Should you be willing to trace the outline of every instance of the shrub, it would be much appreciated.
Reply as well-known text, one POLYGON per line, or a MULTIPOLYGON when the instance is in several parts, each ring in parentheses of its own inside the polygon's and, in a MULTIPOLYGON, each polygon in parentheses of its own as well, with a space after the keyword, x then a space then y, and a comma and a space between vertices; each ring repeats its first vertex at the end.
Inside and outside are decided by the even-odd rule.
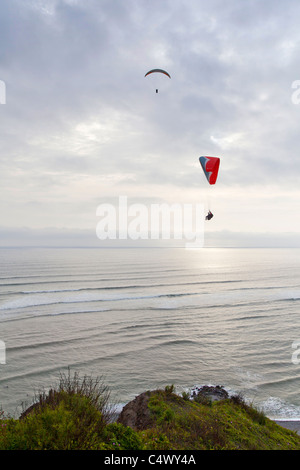
POLYGON ((171 395, 171 394, 175 393, 175 387, 173 383, 172 385, 168 385, 165 387, 165 391, 167 395, 171 395))
POLYGON ((198 393, 193 399, 193 401, 199 404, 207 406, 212 406, 212 399, 208 396, 203 395, 205 394, 198 393))
POLYGON ((42 409, 46 404, 52 407, 56 407, 62 398, 65 402, 67 396, 72 396, 76 395, 87 398, 90 404, 99 411, 100 411, 105 422, 111 422, 114 411, 112 405, 109 405, 110 395, 108 387, 104 385, 102 377, 98 377, 94 378, 86 375, 81 379, 78 373, 75 372, 73 376, 71 376, 70 369, 68 369, 68 374, 60 374, 59 382, 57 386, 50 389, 48 393, 44 391, 40 392, 36 398, 35 396, 35 403, 27 410, 23 413, 21 417, 26 416, 34 408, 38 408, 42 409))
POLYGON ((190 399, 190 394, 188 392, 184 391, 182 393, 182 397, 185 401, 189 401, 190 399))
POLYGON ((139 450, 143 448, 142 442, 141 435, 128 426, 124 426, 119 423, 112 423, 107 426, 106 431, 106 435, 105 439, 109 448, 111 449, 115 447, 116 449, 123 450, 139 450))
POLYGON ((112 419, 113 408, 109 403, 109 395, 108 388, 103 385, 102 379, 84 376, 82 380, 76 372, 71 378, 70 370, 67 375, 61 375, 58 387, 50 389, 48 393, 43 392, 39 394, 38 399, 33 405, 23 412, 19 420, 6 420, 2 427, 0 434, 0 448, 9 449, 105 449, 104 439, 106 434, 105 429, 107 425, 112 419))
POLYGON ((8 421, 5 433, 2 433, 2 443, 0 447, 11 450, 16 449, 23 450, 21 449, 39 450, 102 449, 104 432, 106 426, 100 411, 93 407, 88 398, 77 395, 71 396, 64 392, 61 392, 58 402, 54 408, 53 405, 46 404, 41 408, 35 409, 23 419, 19 420, 12 420, 8 421))

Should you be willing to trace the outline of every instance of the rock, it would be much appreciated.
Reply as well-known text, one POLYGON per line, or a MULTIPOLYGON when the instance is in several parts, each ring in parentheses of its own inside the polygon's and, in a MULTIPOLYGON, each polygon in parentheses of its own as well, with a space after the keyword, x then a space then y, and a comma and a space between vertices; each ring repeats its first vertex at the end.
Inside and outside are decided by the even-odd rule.
POLYGON ((34 411, 38 410, 40 408, 40 404, 39 403, 35 403, 30 406, 24 411, 21 414, 19 418, 21 420, 25 418, 31 413, 34 411))
POLYGON ((145 429, 150 426, 154 422, 151 418, 149 409, 148 408, 148 402, 152 392, 144 392, 124 406, 116 422, 123 424, 125 426, 129 426, 135 430, 141 430, 145 429))
POLYGON ((199 388, 195 388, 197 389, 192 392, 192 398, 194 398, 198 396, 204 396, 202 397, 208 398, 212 401, 217 401, 229 398, 229 394, 228 393, 223 387, 219 385, 215 386, 208 386, 206 385, 199 388))

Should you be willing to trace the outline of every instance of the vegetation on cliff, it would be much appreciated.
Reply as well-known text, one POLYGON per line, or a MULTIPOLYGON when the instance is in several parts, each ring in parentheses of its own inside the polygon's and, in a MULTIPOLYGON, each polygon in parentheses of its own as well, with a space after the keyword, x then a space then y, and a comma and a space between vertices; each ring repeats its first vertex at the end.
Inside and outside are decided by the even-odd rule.
POLYGON ((44 450, 50 449, 65 450, 199 450, 249 450, 300 449, 300 436, 278 425, 252 406, 248 404, 239 396, 213 401, 206 396, 199 394, 191 400, 187 394, 180 396, 176 394, 172 385, 163 390, 147 391, 125 406, 116 423, 112 422, 113 410, 109 403, 109 392, 101 380, 87 377, 81 379, 76 373, 73 377, 69 376, 61 376, 59 386, 39 395, 38 400, 17 419, 0 417, 0 450, 19 450, 23 449, 44 450))

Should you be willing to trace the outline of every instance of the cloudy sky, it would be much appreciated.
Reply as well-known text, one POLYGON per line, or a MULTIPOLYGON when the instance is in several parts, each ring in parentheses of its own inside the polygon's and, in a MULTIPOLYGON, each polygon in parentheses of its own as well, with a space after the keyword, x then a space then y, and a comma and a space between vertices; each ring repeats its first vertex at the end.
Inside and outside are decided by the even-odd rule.
POLYGON ((300 4, 298 0, 151 0, 1 0, 0 12, 0 102, 0 245, 44 243, 46 235, 52 240, 61 234, 61 242, 65 244, 69 234, 73 233, 77 244, 81 233, 97 246, 97 207, 102 204, 118 205, 119 196, 127 196, 128 204, 139 203, 148 207, 155 203, 203 204, 205 209, 211 208, 216 216, 204 226, 208 236, 231 237, 239 246, 249 233, 265 244, 299 244, 300 222, 300 95, 295 87, 300 77, 300 4), (216 186, 208 186, 198 161, 200 155, 215 155, 221 158, 219 177, 216 186), (171 74, 171 80, 164 76, 143 77, 151 68, 163 68, 171 74))

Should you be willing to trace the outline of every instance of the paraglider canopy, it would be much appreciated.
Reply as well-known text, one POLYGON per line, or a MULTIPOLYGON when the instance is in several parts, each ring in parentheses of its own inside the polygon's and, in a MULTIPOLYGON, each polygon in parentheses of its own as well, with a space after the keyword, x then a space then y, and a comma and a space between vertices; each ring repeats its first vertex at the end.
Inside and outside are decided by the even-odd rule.
POLYGON ((146 77, 151 74, 154 73, 162 73, 169 77, 170 78, 171 78, 170 74, 164 70, 160 69, 153 69, 149 71, 145 74, 145 78, 146 77))
POLYGON ((202 156, 199 159, 201 165, 207 179, 207 180, 211 185, 216 183, 217 178, 219 169, 220 162, 220 158, 216 157, 202 156))
POLYGON ((171 79, 171 78, 170 74, 166 71, 165 70, 156 68, 156 69, 149 70, 145 75, 145 77, 154 74, 154 82, 156 85, 156 93, 158 93, 158 84, 162 84, 162 83, 165 79, 166 78, 161 75, 164 75, 171 79), (160 79, 163 79, 161 82, 160 79), (160 74, 160 78, 159 76, 160 74))

